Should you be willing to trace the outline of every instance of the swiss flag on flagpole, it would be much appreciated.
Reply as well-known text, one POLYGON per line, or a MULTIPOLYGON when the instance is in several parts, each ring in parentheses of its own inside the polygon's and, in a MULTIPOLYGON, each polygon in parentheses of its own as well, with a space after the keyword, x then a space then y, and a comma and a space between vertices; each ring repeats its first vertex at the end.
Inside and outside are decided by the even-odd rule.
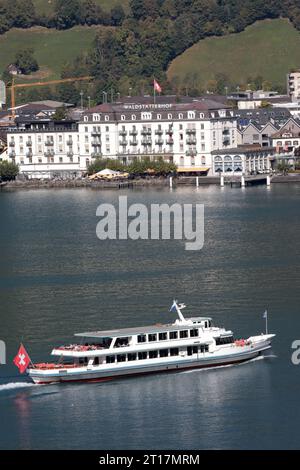
POLYGON ((154 86, 154 90, 158 92, 159 93, 161 93, 162 89, 158 82, 154 79, 153 86, 154 86))
POLYGON ((31 362, 30 358, 23 344, 21 344, 18 352, 13 362, 18 368, 21 374, 23 374, 26 370, 28 366, 31 362))

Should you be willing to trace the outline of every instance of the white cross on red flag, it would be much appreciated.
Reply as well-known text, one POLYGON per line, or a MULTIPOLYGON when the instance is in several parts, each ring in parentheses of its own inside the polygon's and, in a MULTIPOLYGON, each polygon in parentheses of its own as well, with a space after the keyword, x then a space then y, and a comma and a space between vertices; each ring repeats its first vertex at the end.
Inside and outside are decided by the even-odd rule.
POLYGON ((158 82, 154 79, 154 90, 158 92, 159 93, 161 93, 162 89, 158 82))
POLYGON ((21 344, 18 352, 16 356, 13 361, 15 365, 19 368, 20 373, 23 374, 26 370, 31 361, 27 352, 23 345, 21 344))

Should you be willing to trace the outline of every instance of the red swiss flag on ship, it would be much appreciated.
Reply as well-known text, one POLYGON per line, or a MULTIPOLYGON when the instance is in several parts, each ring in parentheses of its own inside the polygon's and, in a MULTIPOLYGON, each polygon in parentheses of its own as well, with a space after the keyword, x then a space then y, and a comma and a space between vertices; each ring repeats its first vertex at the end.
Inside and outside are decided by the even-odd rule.
POLYGON ((15 365, 19 368, 20 373, 23 374, 26 370, 31 361, 27 352, 23 345, 21 344, 18 352, 16 356, 13 361, 15 365))
POLYGON ((154 79, 154 83, 153 83, 155 91, 159 92, 160 94, 162 90, 162 89, 158 82, 154 79))

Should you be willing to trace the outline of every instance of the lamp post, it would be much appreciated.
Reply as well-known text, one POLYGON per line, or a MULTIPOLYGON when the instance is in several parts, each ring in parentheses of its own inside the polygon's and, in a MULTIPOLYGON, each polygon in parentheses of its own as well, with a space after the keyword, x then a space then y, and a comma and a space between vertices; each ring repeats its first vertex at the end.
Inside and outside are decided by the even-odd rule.
POLYGON ((81 106, 81 109, 83 109, 83 91, 80 91, 81 106))

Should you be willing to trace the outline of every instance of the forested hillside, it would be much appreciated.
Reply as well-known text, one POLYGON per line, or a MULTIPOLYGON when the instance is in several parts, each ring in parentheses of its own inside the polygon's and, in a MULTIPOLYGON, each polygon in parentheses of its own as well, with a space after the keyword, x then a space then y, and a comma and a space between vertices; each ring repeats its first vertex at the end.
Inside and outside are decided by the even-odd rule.
POLYGON ((161 81, 165 92, 174 89, 174 84, 168 82, 166 72, 168 66, 172 60, 198 41, 210 36, 222 36, 243 31, 245 27, 261 19, 284 17, 289 18, 296 28, 300 30, 300 9, 298 0, 130 0, 126 8, 113 2, 111 10, 101 8, 99 0, 53 0, 53 8, 46 15, 41 13, 32 0, 0 0, 0 32, 4 32, 12 27, 27 28, 34 25, 41 25, 50 28, 67 29, 77 25, 90 25, 97 24, 113 26, 113 28, 101 28, 89 50, 77 57, 75 63, 66 64, 61 76, 71 76, 89 73, 97 78, 89 92, 96 101, 101 101, 103 89, 125 90, 131 88, 132 92, 151 91, 149 87, 154 76, 161 81))

